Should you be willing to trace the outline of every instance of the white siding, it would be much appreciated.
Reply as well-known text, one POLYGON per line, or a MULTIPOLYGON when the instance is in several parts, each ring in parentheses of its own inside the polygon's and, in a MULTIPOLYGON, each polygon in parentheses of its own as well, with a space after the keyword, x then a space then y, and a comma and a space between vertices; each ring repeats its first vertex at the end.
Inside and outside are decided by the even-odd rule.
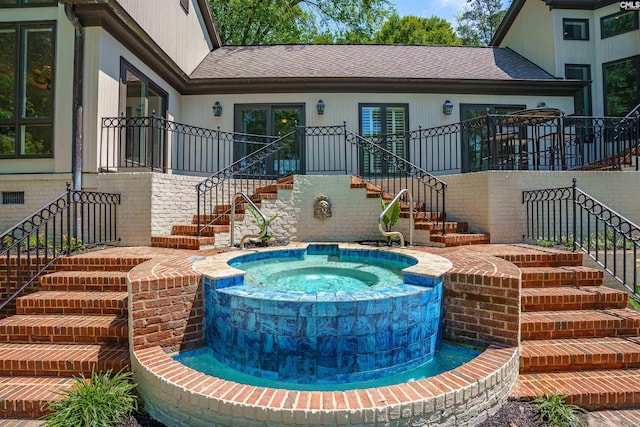
POLYGON ((206 31, 202 15, 195 0, 190 0, 189 10, 187 14, 180 5, 180 0, 117 0, 123 7, 149 35, 182 69, 186 74, 190 74, 213 47, 206 31))

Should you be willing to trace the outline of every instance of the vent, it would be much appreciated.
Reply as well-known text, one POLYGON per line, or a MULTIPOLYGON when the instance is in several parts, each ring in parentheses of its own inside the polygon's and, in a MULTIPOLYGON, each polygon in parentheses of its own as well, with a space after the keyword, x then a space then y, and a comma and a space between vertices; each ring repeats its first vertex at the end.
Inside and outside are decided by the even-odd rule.
POLYGON ((2 204, 5 205, 23 205, 24 203, 24 192, 22 191, 20 192, 2 192, 2 204))

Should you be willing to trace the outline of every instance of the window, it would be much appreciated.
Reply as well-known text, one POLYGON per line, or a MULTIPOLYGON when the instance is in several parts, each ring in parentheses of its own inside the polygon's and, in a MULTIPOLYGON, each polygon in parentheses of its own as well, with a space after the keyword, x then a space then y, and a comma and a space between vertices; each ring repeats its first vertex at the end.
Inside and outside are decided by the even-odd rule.
POLYGON ((188 13, 189 11, 189 0, 180 0, 180 4, 185 12, 188 13))
POLYGON ((57 4, 57 0, 0 0, 0 8, 5 7, 23 7, 44 6, 52 6, 57 4))
POLYGON ((603 76, 605 108, 605 114, 609 116, 619 117, 625 115, 640 103, 640 56, 633 57, 603 64, 603 76))
MULTIPOLYGON (((574 114, 582 116, 590 116, 592 113, 592 108, 591 83, 589 85, 577 91, 574 97, 574 114)), ((591 74, 590 65, 566 64, 565 67, 565 79, 585 80, 586 81, 591 80, 591 74)))
POLYGON ((638 29, 638 11, 623 11, 600 18, 601 26, 601 38, 603 39, 638 29))
MULTIPOLYGON (((408 129, 408 105, 404 104, 380 104, 376 105, 368 104, 360 104, 360 134, 364 137, 385 148, 395 154, 403 158, 407 159, 407 147, 406 132, 408 129)), ((378 155, 369 154, 365 153, 363 161, 364 173, 394 173, 394 166, 383 164, 382 158, 378 155)))
POLYGON ((564 40, 589 40, 589 30, 588 19, 579 19, 563 18, 563 36, 564 40))
POLYGON ((53 24, 14 24, 10 25, 0 25, 0 158, 39 157, 53 157, 53 132, 54 52, 55 33, 53 24))
POLYGON ((19 191, 17 192, 2 192, 2 205, 24 205, 24 191, 19 191))

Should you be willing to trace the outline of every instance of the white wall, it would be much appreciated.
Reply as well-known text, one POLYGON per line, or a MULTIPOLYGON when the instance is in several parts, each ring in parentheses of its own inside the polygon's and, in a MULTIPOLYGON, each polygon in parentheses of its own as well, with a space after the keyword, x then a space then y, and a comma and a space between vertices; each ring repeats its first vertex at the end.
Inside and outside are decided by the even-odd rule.
POLYGON ((175 61, 186 74, 190 74, 211 50, 214 46, 209 39, 203 19, 196 0, 189 0, 189 9, 186 13, 181 6, 179 0, 164 1, 152 0, 117 0, 155 42, 175 61))

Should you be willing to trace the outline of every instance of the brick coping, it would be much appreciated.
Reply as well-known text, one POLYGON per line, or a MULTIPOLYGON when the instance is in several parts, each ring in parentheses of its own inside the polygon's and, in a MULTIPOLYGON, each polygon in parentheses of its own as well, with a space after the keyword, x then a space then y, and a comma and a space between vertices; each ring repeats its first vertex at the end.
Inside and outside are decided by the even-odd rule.
POLYGON ((285 390, 239 384, 195 371, 174 360, 159 346, 133 349, 132 364, 139 390, 145 401, 145 406, 153 417, 170 425, 241 425, 249 427, 274 423, 278 425, 376 425, 393 421, 399 425, 430 425, 473 426, 485 419, 499 408, 516 382, 518 374, 518 349, 514 347, 501 347, 492 345, 473 360, 453 370, 425 379, 384 387, 330 392, 285 390))

